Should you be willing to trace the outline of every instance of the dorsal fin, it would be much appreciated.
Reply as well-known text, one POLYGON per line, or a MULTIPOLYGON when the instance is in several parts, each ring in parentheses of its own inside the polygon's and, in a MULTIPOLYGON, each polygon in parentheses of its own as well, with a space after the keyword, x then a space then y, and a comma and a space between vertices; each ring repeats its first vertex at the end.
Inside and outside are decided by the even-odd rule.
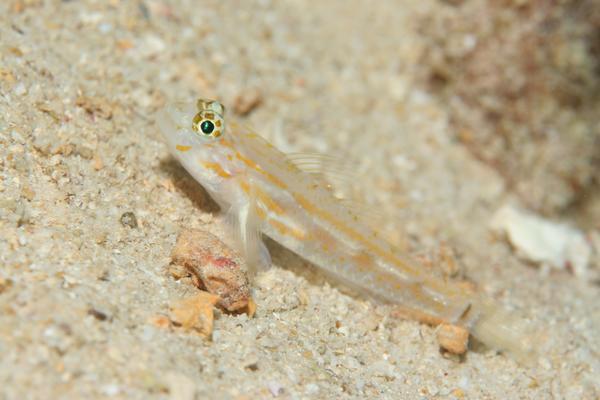
POLYGON ((300 170, 310 174, 333 194, 339 205, 352 213, 356 217, 358 222, 380 233, 382 238, 396 247, 404 247, 404 240, 399 236, 397 231, 389 232, 389 217, 379 212, 372 206, 358 199, 353 190, 355 184, 361 180, 350 167, 348 163, 333 156, 314 153, 291 153, 286 155, 289 161, 300 170))
POLYGON ((353 182, 356 182, 355 175, 346 163, 336 157, 315 153, 290 153, 286 155, 289 161, 300 170, 310 174, 317 180, 323 183, 325 187, 329 188, 335 197, 341 199, 350 198, 350 192, 352 188, 353 182))
MULTIPOLYGON (((398 234, 398 230, 391 231, 390 218, 383 215, 371 206, 360 200, 353 190, 362 179, 356 175, 350 164, 334 156, 315 153, 284 153, 279 151, 260 135, 254 132, 251 128, 230 124, 239 133, 235 138, 250 158, 260 160, 263 167, 269 170, 273 168, 280 169, 285 162, 293 169, 286 179, 294 180, 294 173, 305 173, 310 180, 318 185, 319 190, 325 190, 331 194, 333 200, 337 202, 338 206, 350 212, 356 223, 371 229, 391 245, 395 247, 404 248, 406 241, 398 234)), ((282 175, 285 171, 279 171, 282 175)))

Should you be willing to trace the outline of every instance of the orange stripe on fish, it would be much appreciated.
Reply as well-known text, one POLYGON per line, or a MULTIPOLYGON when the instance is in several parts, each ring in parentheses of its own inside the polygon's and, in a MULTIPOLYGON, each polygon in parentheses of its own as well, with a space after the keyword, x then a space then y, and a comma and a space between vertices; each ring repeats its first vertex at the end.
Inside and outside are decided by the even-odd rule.
POLYGON ((412 268, 404 262, 375 244, 369 241, 361 234, 345 224, 340 220, 326 211, 317 207, 311 203, 303 196, 299 194, 293 194, 294 198, 302 208, 303 208, 308 212, 314 214, 327 221, 337 229, 356 241, 360 242, 362 244, 368 249, 372 251, 387 261, 395 265, 401 269, 416 276, 420 276, 422 272, 417 269, 412 268))
POLYGON ((232 176, 228 172, 223 169, 219 163, 211 162, 201 162, 200 164, 204 167, 214 172, 218 175, 224 178, 229 178, 232 176))
POLYGON ((267 223, 271 224, 274 228, 278 230, 282 235, 291 236, 298 240, 306 240, 308 235, 304 231, 287 225, 277 220, 273 219, 268 219, 267 223))
POLYGON ((285 214, 283 207, 265 192, 257 186, 250 187, 250 184, 245 181, 241 181, 240 184, 241 187, 247 195, 251 195, 256 197, 256 200, 258 200, 270 211, 276 214, 281 215, 285 214))
POLYGON ((249 167, 260 173, 264 176, 270 181, 281 189, 287 189, 287 185, 282 181, 274 175, 265 170, 256 163, 250 159, 249 159, 238 152, 236 152, 235 156, 249 167))

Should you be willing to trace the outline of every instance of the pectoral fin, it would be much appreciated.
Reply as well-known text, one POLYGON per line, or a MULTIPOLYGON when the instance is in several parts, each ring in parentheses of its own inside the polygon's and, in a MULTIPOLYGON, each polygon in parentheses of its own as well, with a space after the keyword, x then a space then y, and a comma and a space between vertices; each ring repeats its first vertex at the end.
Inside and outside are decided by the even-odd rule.
POLYGON ((231 206, 226 215, 226 222, 231 231, 233 237, 238 251, 244 256, 247 264, 250 277, 253 277, 257 271, 267 269, 271 264, 271 260, 269 252, 262 240, 261 226, 262 222, 257 213, 256 200, 250 192, 248 202, 244 204, 236 205, 231 206))

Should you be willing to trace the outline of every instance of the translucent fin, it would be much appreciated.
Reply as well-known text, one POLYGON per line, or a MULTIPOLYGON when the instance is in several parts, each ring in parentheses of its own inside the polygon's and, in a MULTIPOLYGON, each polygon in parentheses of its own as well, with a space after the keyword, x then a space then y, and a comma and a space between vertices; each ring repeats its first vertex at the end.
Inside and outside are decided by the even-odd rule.
POLYGON ((378 232, 384 240, 397 247, 404 247, 405 240, 399 235, 397 230, 392 231, 389 223, 391 218, 376 211, 374 207, 358 200, 352 191, 354 183, 361 181, 347 163, 333 156, 314 153, 292 153, 287 155, 289 161, 303 172, 310 173, 317 182, 321 183, 322 187, 330 190, 341 206, 352 214, 352 218, 378 232))
POLYGON ((315 179, 322 182, 324 186, 331 190, 334 195, 339 198, 344 198, 349 197, 349 192, 351 191, 353 183, 358 181, 353 171, 341 160, 332 156, 315 153, 291 153, 286 155, 289 161, 301 171, 314 175, 315 179))
POLYGON ((536 360, 535 339, 535 335, 530 333, 527 327, 526 321, 517 314, 506 311, 489 299, 481 298, 471 306, 473 309, 469 311, 467 318, 471 319, 472 322, 465 324, 475 338, 491 348, 509 353, 513 357, 519 362, 526 365, 530 364, 536 360))
POLYGON ((253 278, 258 270, 264 270, 271 266, 271 260, 269 252, 262 239, 261 229, 260 224, 261 222, 256 213, 256 203, 254 198, 250 195, 250 201, 246 204, 237 207, 233 206, 229 209, 226 215, 226 220, 227 226, 231 229, 231 233, 238 251, 243 255, 247 263, 249 276, 253 278))
POLYGON ((358 216, 364 221, 370 225, 373 224, 372 228, 376 227, 380 229, 389 223, 389 216, 387 217, 383 214, 375 210, 373 206, 363 203, 357 200, 346 198, 342 198, 338 201, 345 209, 349 210, 354 214, 358 216))

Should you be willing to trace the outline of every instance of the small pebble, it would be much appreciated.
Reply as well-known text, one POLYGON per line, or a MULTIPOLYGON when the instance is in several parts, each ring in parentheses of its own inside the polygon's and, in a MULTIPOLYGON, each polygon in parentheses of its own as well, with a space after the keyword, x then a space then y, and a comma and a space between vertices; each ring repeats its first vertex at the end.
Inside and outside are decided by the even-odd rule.
POLYGON ((5 290, 11 287, 13 283, 12 280, 1 277, 0 278, 0 293, 1 293, 5 290))
POLYGON ((137 228, 138 226, 137 219, 134 213, 132 212, 126 212, 121 215, 120 220, 120 221, 123 226, 127 226, 133 229, 137 228))
POLYGON ((118 395, 120 392, 120 387, 116 384, 109 384, 102 387, 101 390, 106 396, 110 396, 110 397, 118 395))
POLYGON ((319 390, 319 386, 317 384, 313 383, 310 383, 306 385, 305 390, 305 394, 310 395, 314 395, 318 394, 319 390))
POLYGON ((95 318, 100 321, 104 321, 107 320, 108 316, 104 313, 96 309, 92 308, 90 308, 87 313, 95 318))
POLYGON ((233 104, 233 111, 237 114, 243 116, 247 115, 251 112, 262 103, 262 97, 261 92, 257 89, 249 89, 243 91, 239 94, 236 97, 233 104))
POLYGON ((23 83, 19 83, 15 86, 14 91, 17 96, 21 96, 27 93, 27 89, 23 83))
POLYGON ((285 390, 284 388, 279 382, 275 381, 270 381, 266 384, 271 394, 275 397, 277 397, 283 394, 284 394, 285 390))
POLYGON ((460 355, 465 353, 467 350, 469 336, 469 332, 464 328, 459 326, 447 324, 441 324, 437 333, 437 337, 440 347, 452 354, 460 355))
POLYGON ((254 362, 254 363, 249 364, 245 366, 245 369, 252 371, 257 371, 259 368, 258 363, 254 362))
POLYGON ((174 400, 193 400, 196 396, 196 385, 194 381, 189 377, 181 373, 173 371, 166 372, 165 377, 169 390, 169 399, 174 400))

